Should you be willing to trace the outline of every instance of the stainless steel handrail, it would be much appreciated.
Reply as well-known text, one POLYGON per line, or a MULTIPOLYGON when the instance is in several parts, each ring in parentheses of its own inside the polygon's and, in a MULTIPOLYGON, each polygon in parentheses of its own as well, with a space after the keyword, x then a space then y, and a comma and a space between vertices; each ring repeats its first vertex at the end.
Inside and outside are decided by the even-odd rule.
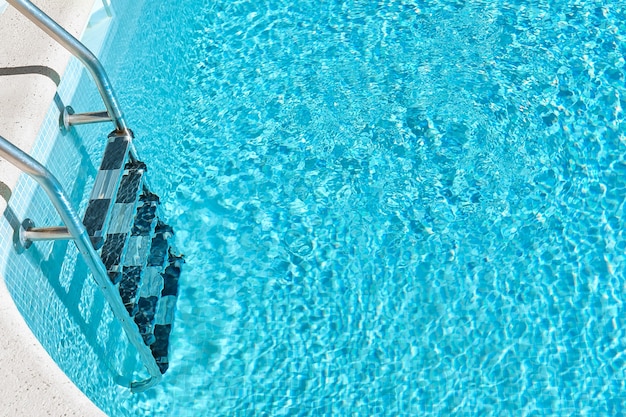
POLYGON ((106 14, 107 14, 108 17, 112 17, 113 15, 111 8, 111 6, 109 0, 102 0, 102 4, 106 14))
POLYGON ((7 2, 55 40, 82 62, 91 74, 101 95, 107 111, 113 122, 118 133, 127 134, 132 135, 127 126, 120 107, 114 93, 112 86, 102 65, 95 55, 78 40, 47 15, 28 0, 6 0, 7 2))
MULTIPOLYGON (((32 228, 22 232, 22 237, 31 240, 58 239, 72 238, 91 271, 94 279, 102 291, 115 316, 120 322, 130 342, 137 350, 141 360, 150 375, 148 379, 131 383, 130 388, 135 392, 144 391, 157 383, 163 377, 158 366, 149 349, 144 343, 137 327, 128 314, 118 293, 108 277, 106 269, 92 245, 88 233, 69 203, 58 180, 40 163, 0 136, 0 155, 37 181, 47 194, 66 227, 32 228)), ((97 57, 83 44, 28 0, 5 0, 81 61, 90 73, 100 93, 110 119, 115 125, 115 133, 133 138, 133 133, 127 126, 107 74, 97 57)), ((136 160, 137 154, 131 143, 131 154, 136 160)), ((86 113, 87 117, 93 117, 95 113, 86 113)), ((80 115, 74 116, 80 120, 80 115)))
POLYGON ((43 241, 54 240, 69 240, 73 238, 67 227, 58 226, 54 227, 47 227, 43 228, 31 227, 24 230, 21 235, 21 238, 23 238, 24 242, 29 242, 41 240, 43 241))
POLYGON ((91 271, 95 281, 104 295, 112 310, 114 315, 121 323, 129 340, 137 350, 144 365, 150 374, 150 378, 146 380, 132 383, 131 387, 136 393, 145 390, 156 384, 162 376, 156 362, 152 356, 150 351, 143 341, 136 325, 131 319, 116 289, 108 277, 106 269, 99 256, 93 247, 87 232, 84 226, 73 209, 60 183, 49 170, 33 158, 0 135, 0 155, 9 162, 38 182, 48 196, 91 271))

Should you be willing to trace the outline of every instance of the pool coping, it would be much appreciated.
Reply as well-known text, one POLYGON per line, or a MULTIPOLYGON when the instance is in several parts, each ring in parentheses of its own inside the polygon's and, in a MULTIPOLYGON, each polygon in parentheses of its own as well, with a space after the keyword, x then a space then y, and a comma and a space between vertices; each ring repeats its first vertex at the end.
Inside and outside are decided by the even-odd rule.
MULTIPOLYGON (((54 99, 58 84, 69 62, 70 54, 14 9, 9 6, 0 16, 0 74, 0 135, 28 153, 32 150, 48 111, 54 99)), ((18 415, 105 416, 105 414, 78 389, 51 358, 33 334, 19 312, 6 286, 4 277, 0 276, 0 331, 3 336, 0 340, 0 375, 4 376, 0 382, 0 409, 18 415)), ((78 37, 84 32, 95 0, 40 0, 33 2, 74 35, 78 37)), ((16 186, 21 172, 5 161, 0 159, 0 205, 0 213, 4 213, 12 191, 16 186)))

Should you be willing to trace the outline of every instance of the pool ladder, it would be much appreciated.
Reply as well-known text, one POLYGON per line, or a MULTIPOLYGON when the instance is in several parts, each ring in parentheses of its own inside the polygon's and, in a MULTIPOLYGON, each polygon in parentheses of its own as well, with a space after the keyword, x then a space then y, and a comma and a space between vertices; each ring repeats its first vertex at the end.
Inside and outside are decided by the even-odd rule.
POLYGON ((44 190, 62 219, 64 226, 52 227, 37 227, 27 218, 16 235, 16 244, 26 249, 35 241, 68 239, 74 241, 90 269, 94 279, 131 342, 137 349, 140 359, 150 375, 147 379, 129 383, 132 392, 144 391, 157 383, 168 368, 169 341, 178 294, 178 283, 184 259, 173 246, 173 229, 162 220, 159 197, 151 192, 145 177, 147 167, 140 160, 133 145, 133 133, 127 126, 111 85, 102 65, 89 49, 28 0, 6 0, 10 4, 79 59, 86 67, 92 76, 105 104, 106 111, 76 114, 69 106, 61 117, 66 128, 78 124, 102 122, 113 122, 115 128, 108 136, 103 156, 82 223, 70 204, 59 182, 44 166, 0 136, 0 156, 36 180, 44 190))

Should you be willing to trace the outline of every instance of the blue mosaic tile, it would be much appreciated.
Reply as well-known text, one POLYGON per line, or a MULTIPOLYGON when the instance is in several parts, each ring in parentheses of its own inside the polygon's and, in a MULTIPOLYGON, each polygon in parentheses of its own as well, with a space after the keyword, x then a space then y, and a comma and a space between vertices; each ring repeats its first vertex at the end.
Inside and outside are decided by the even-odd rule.
POLYGON ((146 263, 150 250, 150 246, 152 240, 150 236, 131 236, 128 240, 126 254, 124 260, 124 266, 137 266, 144 267, 146 263))
POLYGON ((162 270, 157 267, 146 267, 143 271, 143 276, 141 285, 140 296, 146 298, 153 296, 157 296, 157 297, 161 294, 164 284, 164 280, 162 274, 161 275, 162 270))
POLYGON ((155 324, 172 324, 173 322, 176 309, 177 297, 170 295, 168 296, 161 296, 157 306, 155 318, 155 324))
POLYGON ((124 171, 121 169, 98 171, 90 197, 90 201, 105 199, 113 201, 121 178, 120 178, 124 171))
POLYGON ((133 203, 127 204, 123 204, 115 203, 111 212, 111 217, 108 228, 107 234, 123 233, 127 233, 131 228, 133 221, 135 213, 135 207, 133 203))

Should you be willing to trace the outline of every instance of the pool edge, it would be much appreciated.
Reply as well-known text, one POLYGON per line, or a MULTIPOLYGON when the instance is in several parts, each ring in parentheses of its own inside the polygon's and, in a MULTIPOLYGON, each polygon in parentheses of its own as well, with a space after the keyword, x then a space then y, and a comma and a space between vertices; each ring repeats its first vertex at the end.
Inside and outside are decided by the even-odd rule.
MULTIPOLYGON (((0 16, 0 38, 6 41, 0 49, 0 67, 23 73, 0 76, 0 106, 3 116, 0 120, 0 134, 27 152, 32 150, 57 89, 58 77, 64 73, 69 61, 69 54, 34 25, 10 7, 0 16)), ((71 381, 47 353, 23 319, 6 285, 5 278, 0 275, 0 330, 4 336, 0 340, 0 372, 3 376, 0 386, 0 409, 20 415, 105 416, 103 412, 71 381)), ((84 32, 94 1, 74 0, 70 1, 44 0, 35 3, 76 36, 84 32)), ((0 161, 0 180, 8 190, 14 190, 20 175, 18 171, 4 161, 0 161)), ((5 211, 8 202, 0 198, 0 213, 5 211)))
POLYGON ((17 308, 3 280, 0 280, 0 332, 5 336, 0 339, 0 352, 2 356, 0 363, 0 373, 3 377, 0 383, 0 409, 19 415, 98 416, 106 415, 81 392, 51 358, 30 330, 17 308))

